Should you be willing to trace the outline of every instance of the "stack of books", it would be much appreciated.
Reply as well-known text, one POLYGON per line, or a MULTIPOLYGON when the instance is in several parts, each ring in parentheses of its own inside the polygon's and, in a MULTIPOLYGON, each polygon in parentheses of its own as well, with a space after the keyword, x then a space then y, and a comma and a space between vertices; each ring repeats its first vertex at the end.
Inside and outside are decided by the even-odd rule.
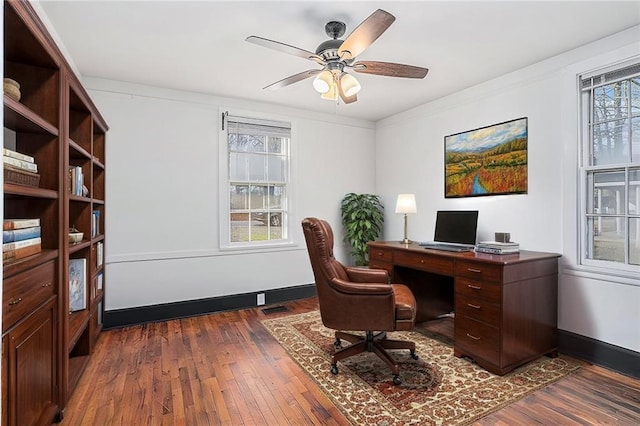
POLYGON ((477 252, 502 255, 500 254, 510 254, 519 252, 519 243, 513 242, 506 242, 488 241, 477 243, 475 250, 477 252))
POLYGON ((80 166, 69 166, 69 190, 72 195, 80 196, 84 196, 83 190, 84 180, 83 171, 80 166))
POLYGON ((3 221, 3 262, 7 262, 27 257, 41 252, 41 234, 40 219, 7 219, 3 221))
POLYGON ((5 148, 3 148, 3 164, 4 168, 5 182, 9 183, 13 183, 31 186, 38 186, 39 182, 38 168, 35 162, 34 157, 24 154, 5 148))

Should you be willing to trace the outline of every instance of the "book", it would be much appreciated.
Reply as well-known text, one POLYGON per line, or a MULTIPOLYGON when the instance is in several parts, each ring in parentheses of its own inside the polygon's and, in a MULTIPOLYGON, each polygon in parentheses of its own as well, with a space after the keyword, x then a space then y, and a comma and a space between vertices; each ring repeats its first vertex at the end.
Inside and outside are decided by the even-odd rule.
POLYGON ((42 251, 40 242, 32 245, 26 246, 16 249, 11 249, 3 252, 3 262, 6 262, 20 259, 36 254, 40 253, 42 251))
POLYGON ((488 241, 478 242, 478 246, 483 246, 501 248, 506 248, 519 247, 519 243, 515 242, 508 242, 488 241))
POLYGON ((83 196, 83 187, 84 181, 82 168, 79 166, 69 166, 69 191, 72 195, 83 196))
POLYGON ((82 258, 78 259, 69 259, 69 311, 72 312, 78 311, 86 309, 86 277, 87 273, 86 268, 86 258, 82 258))
POLYGON ((103 264, 104 255, 103 244, 104 243, 100 242, 96 244, 96 268, 100 268, 103 264))
POLYGON ((10 250, 17 249, 18 249, 32 245, 41 244, 41 238, 39 237, 37 238, 33 238, 25 240, 6 243, 3 244, 3 252, 10 250))
POLYGON ((3 155, 5 156, 14 158, 20 160, 32 163, 35 161, 34 157, 21 153, 5 148, 3 148, 3 155))
POLYGON ((6 164, 11 165, 18 168, 32 172, 37 173, 38 169, 36 164, 4 155, 3 158, 3 163, 6 164))
POLYGON ((488 247, 476 246, 475 251, 477 252, 484 253, 501 255, 504 254, 510 254, 519 253, 519 248, 500 248, 488 247))
POLYGON ((92 237, 96 237, 101 234, 100 233, 100 211, 95 209, 92 213, 92 237))
POLYGON ((3 244, 16 241, 20 241, 34 238, 41 237, 41 226, 33 227, 11 230, 3 230, 3 244))
POLYGON ((40 226, 40 218, 34 219, 4 219, 3 224, 3 230, 11 230, 27 228, 40 226))

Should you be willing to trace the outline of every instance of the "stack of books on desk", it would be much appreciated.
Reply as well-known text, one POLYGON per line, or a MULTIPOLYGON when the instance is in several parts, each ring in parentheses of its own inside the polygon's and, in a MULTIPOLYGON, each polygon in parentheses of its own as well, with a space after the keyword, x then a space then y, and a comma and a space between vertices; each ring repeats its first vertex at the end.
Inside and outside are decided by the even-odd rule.
POLYGON ((519 243, 511 242, 507 242, 485 241, 477 244, 475 250, 477 252, 495 254, 510 254, 519 252, 519 243))

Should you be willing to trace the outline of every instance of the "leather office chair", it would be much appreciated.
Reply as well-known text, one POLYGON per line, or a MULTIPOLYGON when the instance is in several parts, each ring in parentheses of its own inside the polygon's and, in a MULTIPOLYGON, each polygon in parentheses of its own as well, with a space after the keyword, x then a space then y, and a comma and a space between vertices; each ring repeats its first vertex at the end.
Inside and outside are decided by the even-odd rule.
POLYGON ((417 359, 414 342, 386 339, 386 331, 410 330, 414 327, 416 312, 416 301, 409 288, 401 284, 388 284, 388 271, 344 266, 333 257, 333 231, 326 221, 316 218, 306 218, 301 222, 316 283, 322 321, 325 326, 335 330, 335 351, 332 359, 331 372, 338 375, 337 361, 366 351, 373 352, 385 362, 392 370, 394 384, 401 384, 398 365, 388 353, 386 349, 408 349, 413 359, 417 359), (364 335, 351 334, 341 330, 364 331, 364 335), (348 341, 352 345, 342 348, 341 339, 348 341))

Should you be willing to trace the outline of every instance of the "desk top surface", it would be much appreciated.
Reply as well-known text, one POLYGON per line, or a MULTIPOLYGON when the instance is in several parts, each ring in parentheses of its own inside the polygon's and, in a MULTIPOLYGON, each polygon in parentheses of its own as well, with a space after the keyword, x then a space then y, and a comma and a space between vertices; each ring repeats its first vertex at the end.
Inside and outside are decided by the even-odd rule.
POLYGON ((521 250, 517 253, 497 255, 495 254, 481 253, 473 251, 459 252, 454 252, 432 249, 421 246, 417 243, 406 244, 396 241, 375 241, 368 244, 373 248, 382 248, 407 251, 428 255, 440 256, 452 258, 458 260, 468 260, 480 262, 504 264, 518 263, 544 259, 561 257, 561 254, 535 251, 521 250))

